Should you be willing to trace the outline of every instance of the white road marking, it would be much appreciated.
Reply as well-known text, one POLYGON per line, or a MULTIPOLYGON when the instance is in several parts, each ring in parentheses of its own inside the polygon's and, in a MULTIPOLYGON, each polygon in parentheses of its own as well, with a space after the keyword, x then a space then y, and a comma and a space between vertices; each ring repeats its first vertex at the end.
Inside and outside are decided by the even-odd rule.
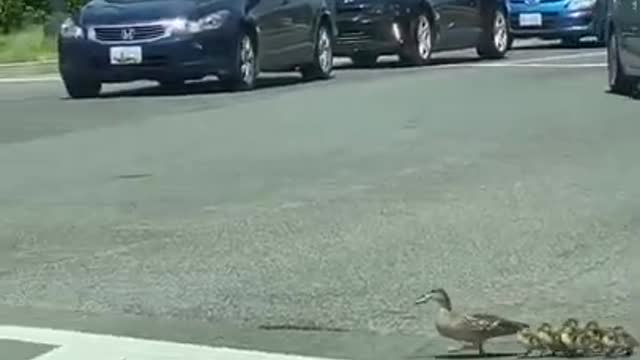
MULTIPOLYGON (((446 68, 460 68, 483 67, 496 67, 543 62, 557 60, 563 60, 601 56, 605 55, 606 51, 598 51, 596 52, 591 52, 541 57, 525 59, 513 60, 508 60, 499 62, 487 63, 467 63, 445 64, 441 64, 424 67, 426 69, 430 69, 434 70, 446 68)), ((43 76, 0 78, 0 84, 5 83, 29 83, 40 82, 61 81, 59 75, 47 75, 43 76)), ((334 66, 338 67, 351 64, 350 60, 346 58, 334 58, 334 66)), ((566 67, 580 67, 576 64, 566 64, 566 67)), ((562 65, 556 67, 565 67, 565 65, 557 64, 555 65, 562 65)), ((582 66, 585 67, 600 67, 598 66, 582 66)))
POLYGON ((545 61, 562 60, 581 58, 593 57, 598 56, 602 56, 606 55, 606 51, 598 51, 596 52, 592 52, 571 54, 550 56, 542 57, 527 59, 514 60, 510 61, 506 61, 506 63, 514 64, 545 61))
POLYGON ((520 67, 543 68, 598 68, 605 67, 608 65, 605 63, 581 63, 571 64, 537 63, 487 63, 483 64, 475 64, 471 67, 520 67))
POLYGON ((47 65, 56 64, 58 60, 46 60, 44 61, 36 61, 22 62, 4 63, 0 63, 0 68, 20 67, 38 65, 47 65))
POLYGON ((61 80, 59 76, 53 75, 44 76, 22 77, 18 77, 0 78, 0 83, 27 83, 40 82, 57 81, 61 80))
MULTIPOLYGON (((86 333, 81 332, 43 328, 12 326, 0 326, 0 339, 46 344, 58 346, 58 348, 32 359, 33 360, 133 360, 290 360, 331 360, 333 359, 245 350, 181 343, 86 333)), ((12 360, 2 356, 3 360, 12 360)))

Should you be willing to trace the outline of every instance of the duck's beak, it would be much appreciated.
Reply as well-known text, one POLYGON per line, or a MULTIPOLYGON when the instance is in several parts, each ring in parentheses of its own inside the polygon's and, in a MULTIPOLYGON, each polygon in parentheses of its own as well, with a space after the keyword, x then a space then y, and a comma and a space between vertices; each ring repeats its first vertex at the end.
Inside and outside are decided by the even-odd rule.
POLYGON ((416 300, 415 304, 417 305, 426 303, 431 300, 431 295, 429 294, 424 294, 426 295, 422 295, 420 298, 416 300))

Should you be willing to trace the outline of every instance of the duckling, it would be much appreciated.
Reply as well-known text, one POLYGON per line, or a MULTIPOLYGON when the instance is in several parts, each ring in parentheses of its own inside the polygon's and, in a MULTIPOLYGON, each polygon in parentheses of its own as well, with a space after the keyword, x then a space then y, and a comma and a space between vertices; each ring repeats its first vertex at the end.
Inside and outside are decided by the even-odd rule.
POLYGON ((458 349, 451 349, 450 353, 473 348, 477 349, 480 355, 484 355, 483 344, 488 340, 493 338, 517 334, 522 329, 529 328, 528 324, 507 319, 491 314, 469 314, 457 312, 452 309, 452 304, 449 296, 445 290, 441 288, 437 288, 429 291, 415 302, 416 304, 424 304, 432 300, 438 303, 440 309, 437 316, 435 324, 436 329, 440 335, 466 344, 458 349))
POLYGON ((579 328, 579 322, 577 319, 570 317, 572 318, 568 318, 562 323, 561 328, 571 328, 575 329, 579 328))
POLYGON ((518 341, 525 347, 526 351, 518 357, 526 357, 530 355, 533 351, 538 351, 541 357, 544 353, 546 348, 542 342, 530 328, 525 328, 517 333, 517 337, 518 341))
POLYGON ((637 339, 636 339, 621 326, 616 326, 612 329, 618 338, 618 342, 620 345, 620 350, 623 351, 626 356, 630 356, 634 354, 634 349, 640 345, 637 339))
POLYGON ((596 354, 601 353, 604 349, 604 344, 602 343, 602 339, 604 335, 604 331, 596 321, 592 320, 585 325, 578 337, 578 343, 582 348, 584 353, 596 354))
POLYGON ((578 354, 580 347, 577 342, 579 333, 579 323, 577 319, 573 318, 568 318, 561 326, 559 333, 561 343, 564 347, 564 351, 565 355, 570 356, 574 356, 578 354))
POLYGON ((544 347, 554 356, 564 351, 565 349, 560 339, 559 333, 552 328, 551 323, 543 322, 536 331, 536 335, 541 341, 544 347))
POLYGON ((608 328, 604 330, 604 334, 602 338, 602 342, 604 346, 604 355, 608 357, 615 355, 619 352, 622 346, 619 335, 612 328, 608 328))

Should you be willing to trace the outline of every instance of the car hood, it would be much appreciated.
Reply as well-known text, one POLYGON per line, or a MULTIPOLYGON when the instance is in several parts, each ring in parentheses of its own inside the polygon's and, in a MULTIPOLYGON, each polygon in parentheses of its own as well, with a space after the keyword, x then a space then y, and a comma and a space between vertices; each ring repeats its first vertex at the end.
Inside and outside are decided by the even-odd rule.
POLYGON ((80 14, 80 24, 85 25, 92 25, 97 24, 106 25, 122 23, 140 22, 144 22, 181 17, 193 18, 197 15, 198 9, 197 2, 193 0, 93 0, 86 5, 82 10, 80 14))

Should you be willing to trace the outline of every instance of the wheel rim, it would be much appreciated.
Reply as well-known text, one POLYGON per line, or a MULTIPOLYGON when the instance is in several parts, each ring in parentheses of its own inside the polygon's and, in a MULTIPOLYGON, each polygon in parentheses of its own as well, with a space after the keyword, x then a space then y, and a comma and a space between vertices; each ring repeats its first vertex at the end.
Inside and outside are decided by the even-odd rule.
POLYGON ((333 62, 332 55, 331 39, 325 27, 321 27, 319 34, 318 43, 318 62, 320 67, 324 73, 328 73, 331 71, 333 62))
POLYGON ((612 86, 615 84, 617 76, 618 68, 618 63, 617 44, 616 40, 615 35, 612 34, 609 44, 608 49, 608 57, 607 55, 608 63, 608 75, 609 85, 612 86))
POLYGON ((494 42, 496 49, 500 52, 504 52, 508 45, 508 34, 506 20, 504 15, 501 11, 497 11, 494 24, 494 42))
POLYGON ((240 71, 243 82, 250 84, 253 82, 255 75, 255 55, 252 42, 248 36, 244 36, 241 41, 240 62, 240 71))
POLYGON ((418 19, 417 30, 418 53, 422 59, 426 59, 430 56, 431 50, 431 36, 430 25, 428 20, 425 15, 420 15, 418 19))

